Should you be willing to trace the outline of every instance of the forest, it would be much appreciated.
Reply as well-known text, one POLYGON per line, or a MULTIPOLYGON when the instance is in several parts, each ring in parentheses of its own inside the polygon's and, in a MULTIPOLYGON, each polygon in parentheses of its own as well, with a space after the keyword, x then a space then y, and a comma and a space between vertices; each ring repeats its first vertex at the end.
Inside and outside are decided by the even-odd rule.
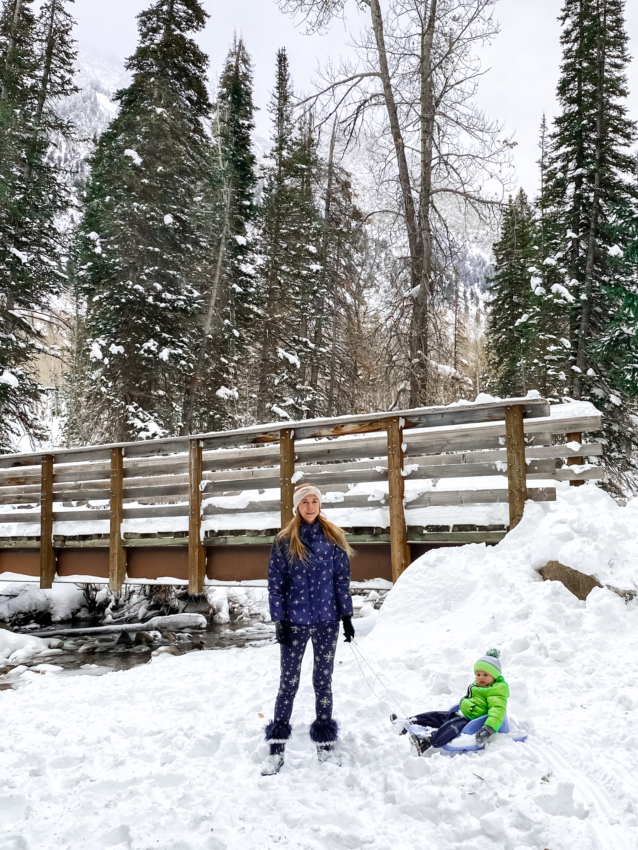
MULTIPOLYGON (((606 487, 617 496, 636 492, 638 385, 638 132, 629 116, 626 71, 630 59, 623 0, 563 0, 560 16, 562 60, 556 85, 559 113, 544 117, 538 131, 538 193, 532 198, 516 187, 510 166, 516 140, 478 106, 481 46, 498 37, 498 0, 359 0, 366 21, 349 58, 334 57, 310 91, 297 90, 285 45, 272 57, 269 150, 255 147, 254 70, 249 46, 238 33, 224 57, 208 57, 195 39, 211 22, 202 0, 151 0, 138 18, 138 45, 126 62, 127 84, 114 94, 116 109, 106 130, 88 141, 85 169, 72 171, 62 153, 81 133, 64 105, 79 90, 73 0, 2 0, 0 18, 0 452, 11 452, 26 435, 34 446, 56 441, 71 446, 216 431, 257 423, 451 404, 486 394, 504 398, 537 391, 552 402, 591 400, 605 415, 606 487), (42 361, 49 356, 61 362, 62 381, 54 387, 42 379, 42 361), (61 344, 50 345, 50 327, 59 328, 61 344)), ((278 0, 281 10, 310 32, 326 30, 355 0, 278 0)))

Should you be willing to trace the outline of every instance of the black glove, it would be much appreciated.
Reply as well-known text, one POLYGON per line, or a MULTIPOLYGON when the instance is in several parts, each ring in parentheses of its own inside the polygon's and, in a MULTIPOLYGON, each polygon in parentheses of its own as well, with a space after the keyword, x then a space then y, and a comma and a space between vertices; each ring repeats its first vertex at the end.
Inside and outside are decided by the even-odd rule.
POLYGON ((354 639, 355 635, 355 630, 353 625, 351 616, 344 616, 342 618, 345 640, 345 642, 350 642, 354 639))
POLYGON ((275 626, 276 630, 276 639, 279 644, 283 646, 292 646, 291 622, 283 620, 285 621, 277 621, 275 626))
POLYGON ((495 734, 495 730, 489 726, 485 725, 476 733, 476 740, 477 744, 482 745, 488 742, 491 737, 495 734))

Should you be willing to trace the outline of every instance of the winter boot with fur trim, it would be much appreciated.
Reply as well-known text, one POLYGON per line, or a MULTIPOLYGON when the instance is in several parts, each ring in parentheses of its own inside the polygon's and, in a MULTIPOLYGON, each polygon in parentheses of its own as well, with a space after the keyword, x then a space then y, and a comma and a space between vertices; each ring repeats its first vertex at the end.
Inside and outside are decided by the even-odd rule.
POLYGON ((318 759, 320 763, 329 763, 341 767, 341 760, 337 751, 335 742, 330 743, 320 744, 316 744, 318 759))
POLYGON ((285 744, 280 743, 270 745, 270 751, 268 756, 262 765, 261 775, 263 776, 276 775, 283 765, 284 761, 285 744))

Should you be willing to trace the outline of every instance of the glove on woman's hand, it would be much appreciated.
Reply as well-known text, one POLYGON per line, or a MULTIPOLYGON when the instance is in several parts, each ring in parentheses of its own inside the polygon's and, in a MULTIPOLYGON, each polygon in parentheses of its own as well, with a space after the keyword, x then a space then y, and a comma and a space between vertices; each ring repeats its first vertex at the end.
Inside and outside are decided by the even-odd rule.
POLYGON ((292 640, 291 625, 290 621, 277 621, 275 626, 276 630, 276 639, 279 644, 285 646, 292 646, 292 640))
POLYGON ((351 642, 355 635, 355 630, 353 625, 351 616, 344 616, 342 618, 345 640, 345 642, 351 642))
POLYGON ((476 733, 476 740, 477 744, 482 745, 486 743, 495 734, 495 730, 489 726, 485 725, 476 733))

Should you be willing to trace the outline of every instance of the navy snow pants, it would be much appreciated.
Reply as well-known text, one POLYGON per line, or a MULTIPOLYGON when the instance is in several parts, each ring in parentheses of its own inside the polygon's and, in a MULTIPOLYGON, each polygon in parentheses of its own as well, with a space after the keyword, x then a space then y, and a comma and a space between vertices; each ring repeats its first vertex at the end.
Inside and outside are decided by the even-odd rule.
POLYGON ((430 738, 433 747, 441 747, 448 743, 458 736, 469 722, 469 719, 455 712, 440 712, 434 711, 420 714, 410 718, 413 723, 417 725, 435 728, 436 732, 430 738))
POLYGON ((310 625, 292 625, 292 646, 280 645, 280 685, 275 704, 274 720, 266 729, 266 740, 282 741, 288 738, 291 730, 290 723, 294 701, 299 685, 303 657, 308 641, 312 641, 314 660, 312 680, 315 696, 316 718, 310 729, 311 739, 317 743, 329 743, 337 739, 337 724, 332 719, 333 698, 332 693, 332 678, 340 621, 336 620, 310 625))

